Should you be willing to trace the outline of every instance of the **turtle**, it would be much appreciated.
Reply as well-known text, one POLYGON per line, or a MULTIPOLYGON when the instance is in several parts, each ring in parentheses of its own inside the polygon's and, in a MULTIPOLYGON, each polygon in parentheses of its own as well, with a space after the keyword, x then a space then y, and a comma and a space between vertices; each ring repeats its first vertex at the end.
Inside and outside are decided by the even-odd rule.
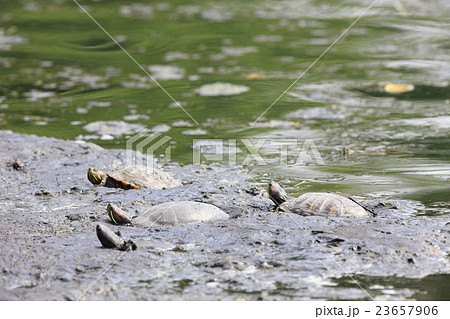
POLYGON ((96 186, 102 186, 114 188, 120 188, 125 190, 147 188, 160 189, 176 187, 181 185, 181 181, 176 179, 167 173, 157 169, 149 169, 144 166, 123 166, 110 173, 105 173, 98 169, 90 167, 87 172, 87 177, 90 182, 96 186))
POLYGON ((298 198, 292 199, 287 195, 285 191, 278 183, 271 181, 268 187, 268 193, 270 198, 275 204, 279 210, 289 213, 293 213, 305 216, 316 216, 358 218, 370 217, 372 213, 352 199, 334 193, 314 192, 302 194, 298 198))
POLYGON ((107 213, 113 223, 119 225, 130 224, 131 226, 132 222, 131 219, 127 214, 126 212, 125 212, 117 206, 113 204, 109 203, 107 207, 107 213))
POLYGON ((197 223, 216 220, 223 220, 228 219, 229 216, 219 208, 211 204, 189 201, 173 201, 152 206, 143 213, 134 218, 128 217, 125 212, 114 204, 108 204, 107 211, 108 215, 113 223, 120 225, 125 224, 130 224, 136 226, 151 227, 156 226, 173 225, 171 226, 193 223, 197 223))
POLYGON ((115 233, 105 225, 97 224, 96 228, 96 232, 97 236, 101 243, 103 247, 107 248, 111 248, 118 249, 123 251, 136 250, 138 246, 134 242, 130 240, 126 241, 121 236, 120 232, 115 233))

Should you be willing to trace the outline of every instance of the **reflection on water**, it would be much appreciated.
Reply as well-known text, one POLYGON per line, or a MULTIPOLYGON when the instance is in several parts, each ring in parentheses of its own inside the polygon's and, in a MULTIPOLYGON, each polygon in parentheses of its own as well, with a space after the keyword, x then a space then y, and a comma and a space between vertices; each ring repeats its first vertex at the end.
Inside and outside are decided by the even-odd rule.
MULTIPOLYGON (((90 140, 108 148, 123 148, 128 138, 143 128, 151 128, 172 138, 172 161, 192 163, 193 151, 202 140, 224 139, 222 153, 235 152, 237 164, 244 162, 262 180, 281 179, 293 195, 306 190, 339 190, 362 195, 406 198, 422 202, 426 207, 417 214, 431 215, 450 213, 448 184, 450 177, 450 84, 450 62, 448 38, 450 5, 447 0, 381 2, 369 10, 338 43, 294 85, 289 87, 370 3, 350 0, 333 3, 318 1, 192 1, 148 2, 124 5, 119 1, 94 1, 86 6, 90 13, 158 83, 153 82, 130 58, 71 1, 36 1, 2 2, 0 17, 0 129, 71 139, 90 140), (280 159, 280 149, 288 149, 295 154, 301 152, 305 141, 313 141, 326 165, 319 165, 315 159, 298 162, 293 158, 280 159), (242 143, 243 139, 263 139, 271 142, 252 146, 265 159, 266 165, 259 165, 255 158, 245 161, 253 150, 242 143), (405 85, 405 90, 386 89, 386 82, 405 85), (308 182, 300 188, 291 187, 303 180, 308 182), (251 126, 265 111, 264 116, 251 126)), ((214 161, 227 163, 227 157, 216 157, 214 161)))

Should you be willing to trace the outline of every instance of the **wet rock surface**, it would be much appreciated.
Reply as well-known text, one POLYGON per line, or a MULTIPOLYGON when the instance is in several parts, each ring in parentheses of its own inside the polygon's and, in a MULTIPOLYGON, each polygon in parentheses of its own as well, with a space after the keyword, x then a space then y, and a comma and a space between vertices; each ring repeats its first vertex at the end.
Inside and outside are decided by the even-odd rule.
POLYGON ((124 164, 125 150, 107 150, 90 143, 68 141, 0 131, 0 219, 2 248, 0 252, 0 300, 233 300, 240 298, 251 300, 365 299, 416 299, 420 289, 413 286, 399 289, 391 288, 387 294, 382 288, 389 286, 389 278, 420 280, 430 275, 439 276, 450 271, 449 253, 450 227, 447 216, 420 216, 415 213, 419 204, 410 201, 386 199, 361 199, 362 203, 376 212, 376 217, 359 219, 326 218, 317 216, 305 217, 275 211, 266 193, 245 170, 237 166, 166 165, 163 169, 183 181, 183 185, 172 189, 154 190, 124 190, 93 187, 86 178, 86 171, 91 166, 109 170, 124 164), (187 200, 213 204, 229 214, 229 219, 194 224, 146 228, 112 225, 105 212, 108 203, 119 205, 132 215, 138 215, 154 204, 181 200, 187 200), (96 226, 99 222, 137 244, 137 250, 125 252, 103 248, 96 235, 96 226), (361 289, 348 278, 356 278, 366 290, 361 289), (380 284, 376 285, 370 278, 378 278, 380 284))

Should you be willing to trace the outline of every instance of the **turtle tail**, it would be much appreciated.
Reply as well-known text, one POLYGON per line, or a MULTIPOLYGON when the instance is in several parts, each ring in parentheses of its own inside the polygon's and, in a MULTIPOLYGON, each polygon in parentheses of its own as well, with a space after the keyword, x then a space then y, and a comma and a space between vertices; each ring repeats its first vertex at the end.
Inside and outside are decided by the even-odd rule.
POLYGON ((361 207, 374 217, 378 216, 377 215, 374 211, 365 205, 362 204, 356 200, 349 196, 348 199, 349 199, 360 206, 361 207))

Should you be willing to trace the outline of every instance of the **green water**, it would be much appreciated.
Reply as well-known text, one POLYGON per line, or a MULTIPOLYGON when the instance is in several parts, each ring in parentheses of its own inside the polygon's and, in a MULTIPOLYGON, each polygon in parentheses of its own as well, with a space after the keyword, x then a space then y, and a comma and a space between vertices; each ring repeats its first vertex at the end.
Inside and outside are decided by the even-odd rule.
MULTIPOLYGON (((238 149, 235 162, 253 171, 257 181, 281 180, 293 195, 308 190, 329 190, 420 201, 423 206, 419 213, 431 216, 450 213, 449 187, 450 173, 450 36, 450 8, 447 1, 380 1, 372 8, 310 68, 311 64, 351 25, 372 1, 220 1, 102 1, 79 1, 99 24, 121 44, 123 51, 73 0, 25 1, 0 1, 0 129, 60 138, 89 140, 106 148, 124 148, 132 133, 112 137, 84 130, 83 126, 96 121, 123 121, 151 129, 160 124, 168 124, 168 131, 161 133, 171 138, 171 161, 189 164, 193 161, 194 140, 222 139, 227 147, 235 142, 238 149), (203 85, 219 82, 248 87, 248 91, 236 95, 202 96, 195 91, 203 85), (294 164, 306 140, 316 145, 325 166, 311 156, 301 163, 294 164), (257 149, 267 165, 259 165, 254 158, 244 161, 251 153, 242 139, 265 142, 257 149), (384 91, 382 82, 414 85, 414 91, 394 94, 384 91), (159 75, 155 66, 176 67, 159 75), (288 145, 289 157, 282 159, 282 145, 288 145), (202 129, 196 135, 187 135, 186 130, 202 129), (140 67, 156 78, 162 90, 140 67), (292 186, 304 180, 302 187, 292 186), (175 100, 180 103, 185 111, 176 105, 175 100), (188 123, 176 125, 181 120, 188 123)), ((229 163, 228 147, 224 156, 211 161, 229 163)), ((155 155, 163 156, 165 149, 158 150, 155 155)))
MULTIPOLYGON (((364 194, 408 198, 421 201, 436 213, 449 212, 448 190, 450 147, 449 30, 448 5, 443 1, 424 6, 419 1, 375 4, 340 38, 342 34, 371 3, 363 1, 346 1, 337 5, 322 1, 229 1, 178 1, 163 2, 79 1, 92 16, 93 20, 73 1, 62 1, 1 1, 0 30, 0 128, 20 132, 71 139, 87 139, 108 148, 122 148, 133 133, 106 137, 83 129, 84 125, 97 121, 123 121, 151 129, 160 124, 168 125, 165 135, 171 138, 170 160, 192 164, 195 140, 223 140, 226 147, 235 144, 238 150, 234 163, 243 164, 255 172, 257 180, 280 179, 291 185, 306 179, 306 187, 319 190, 336 189, 364 194), (195 91, 203 85, 221 82, 248 87, 248 92, 224 96, 202 96, 195 91), (326 165, 321 165, 312 157, 300 163, 296 160, 306 140, 313 142, 326 165), (394 94, 384 91, 382 82, 414 85, 414 91, 394 94), (265 165, 251 157, 249 148, 260 153, 265 165), (280 146, 287 143, 288 156, 283 162, 280 146), (173 67, 159 74, 155 66, 173 67), (337 42, 319 60, 315 61, 338 38, 337 42), (107 32, 119 42, 124 51, 109 37, 107 32), (186 122, 181 126, 172 125, 180 120, 186 122), (244 144, 242 139, 251 139, 251 144, 244 144), (141 67, 159 82, 154 82, 141 67)), ((203 162, 231 162, 228 147, 217 157, 200 156, 203 162)), ((162 148, 154 151, 161 156, 166 150, 162 148)), ((296 188, 293 193, 304 190, 296 188)))
MULTIPOLYGON (((447 300, 450 293, 448 284, 449 278, 449 274, 442 274, 440 275, 430 275, 420 279, 396 277, 382 277, 360 276, 353 277, 355 278, 359 284, 364 285, 364 287, 368 287, 372 296, 387 294, 394 292, 396 290, 409 289, 412 291, 411 296, 416 300, 424 301, 443 300, 447 300)), ((350 278, 345 277, 335 280, 339 287, 355 287, 355 282, 350 278)))

